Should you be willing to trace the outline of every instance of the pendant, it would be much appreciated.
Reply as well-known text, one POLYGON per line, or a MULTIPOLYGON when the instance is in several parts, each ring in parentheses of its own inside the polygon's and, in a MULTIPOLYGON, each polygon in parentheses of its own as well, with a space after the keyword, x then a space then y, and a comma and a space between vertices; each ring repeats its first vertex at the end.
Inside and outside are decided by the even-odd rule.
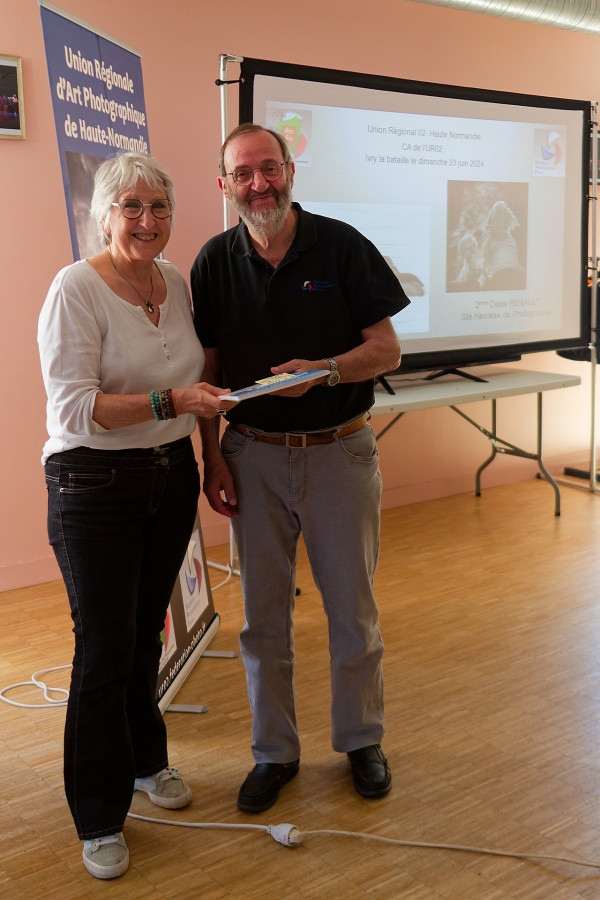
POLYGON ((155 308, 152 302, 150 301, 145 301, 145 304, 147 308, 149 313, 152 314, 155 312, 155 308))

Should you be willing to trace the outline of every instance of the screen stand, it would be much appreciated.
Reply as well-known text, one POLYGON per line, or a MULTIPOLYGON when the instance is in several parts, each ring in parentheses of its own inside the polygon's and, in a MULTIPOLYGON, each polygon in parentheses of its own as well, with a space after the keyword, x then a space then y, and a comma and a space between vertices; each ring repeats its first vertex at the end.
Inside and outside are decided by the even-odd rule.
POLYGON ((485 383, 487 379, 472 374, 459 369, 449 368, 451 369, 444 369, 430 373, 424 377, 424 380, 433 380, 442 376, 452 374, 477 382, 485 383))
POLYGON ((378 375, 376 379, 382 386, 389 395, 395 395, 395 392, 386 379, 384 375, 378 375))

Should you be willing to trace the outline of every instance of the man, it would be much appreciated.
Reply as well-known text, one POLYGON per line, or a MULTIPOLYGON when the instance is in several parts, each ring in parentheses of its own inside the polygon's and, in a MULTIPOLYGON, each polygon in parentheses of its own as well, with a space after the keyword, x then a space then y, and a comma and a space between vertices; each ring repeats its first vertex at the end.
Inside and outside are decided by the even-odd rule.
POLYGON ((308 213, 290 199, 295 169, 284 140, 275 133, 252 124, 239 126, 228 137, 221 149, 219 187, 243 222, 205 244, 191 272, 196 328, 207 357, 203 380, 236 389, 273 374, 328 370, 313 380, 241 403, 227 414, 229 425, 219 446, 218 421, 201 423, 205 493, 213 509, 231 519, 239 555, 246 616, 240 641, 253 717, 252 748, 255 765, 239 791, 238 807, 247 812, 261 812, 273 805, 281 789, 298 772, 300 749, 295 713, 293 616, 297 543, 301 530, 329 623, 332 702, 332 746, 349 757, 355 789, 364 797, 381 797, 391 789, 391 774, 380 745, 383 733, 382 644, 372 588, 379 543, 380 479, 374 434, 366 423, 373 398, 373 376, 397 367, 401 351, 389 317, 409 303, 395 275, 372 244, 347 224, 308 213))

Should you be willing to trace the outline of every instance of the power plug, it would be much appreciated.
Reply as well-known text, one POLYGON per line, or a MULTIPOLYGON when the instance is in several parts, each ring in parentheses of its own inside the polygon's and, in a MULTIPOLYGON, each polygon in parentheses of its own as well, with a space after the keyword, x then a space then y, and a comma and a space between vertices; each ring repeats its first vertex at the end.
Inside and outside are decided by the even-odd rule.
POLYGON ((298 828, 294 825, 287 823, 276 825, 269 825, 266 830, 275 840, 285 846, 295 846, 302 842, 302 835, 298 828))

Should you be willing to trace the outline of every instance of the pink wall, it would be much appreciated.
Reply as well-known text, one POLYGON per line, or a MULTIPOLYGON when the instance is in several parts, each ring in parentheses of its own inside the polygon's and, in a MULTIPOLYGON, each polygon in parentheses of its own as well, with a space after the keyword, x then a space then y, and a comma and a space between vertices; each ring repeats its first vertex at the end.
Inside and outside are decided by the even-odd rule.
MULTIPOLYGON (((222 228, 222 206, 216 186, 216 162, 220 139, 220 97, 215 82, 221 52, 414 79, 592 100, 600 95, 599 37, 399 0, 347 0, 341 12, 339 4, 307 0, 300 6, 232 0, 224 6, 183 0, 131 0, 127 3, 99 3, 95 0, 62 0, 62 8, 141 51, 152 151, 172 173, 178 192, 177 224, 166 255, 186 274, 201 243, 222 228)), ((45 438, 44 397, 37 354, 35 323, 49 284, 58 269, 72 261, 37 0, 2 0, 1 53, 22 57, 27 126, 27 141, 0 141, 0 170, 2 174, 2 248, 0 361, 0 590, 58 578, 45 530, 45 491, 39 459, 45 438)), ((408 415, 380 444, 386 507, 472 489, 474 468, 487 453, 486 440, 446 408, 408 415)), ((570 460, 585 460, 589 438, 589 367, 546 354, 525 360, 525 367, 581 374, 584 386, 546 395, 545 459, 557 467, 570 460)), ((533 442, 532 397, 508 399, 499 408, 507 439, 528 447, 533 442)), ((528 461, 501 459, 484 484, 528 478, 536 467, 528 461)), ((202 501, 201 512, 206 545, 227 540, 227 526, 202 501)), ((487 406, 473 405, 470 412, 486 421, 487 406)), ((231 124, 235 124, 234 90, 230 102, 231 124)))

